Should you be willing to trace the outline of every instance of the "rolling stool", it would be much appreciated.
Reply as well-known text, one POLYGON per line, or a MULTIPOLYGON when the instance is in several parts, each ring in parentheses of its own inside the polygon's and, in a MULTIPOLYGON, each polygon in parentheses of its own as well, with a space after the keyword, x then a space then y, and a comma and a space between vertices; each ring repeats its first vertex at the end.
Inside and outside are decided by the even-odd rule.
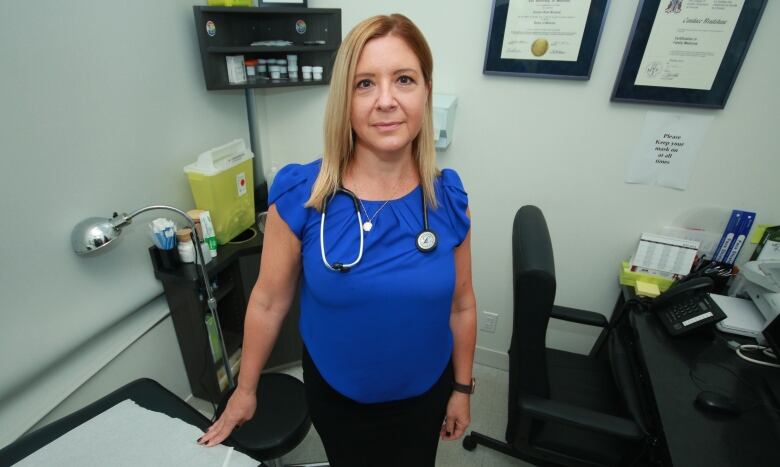
MULTIPOLYGON (((303 383, 290 375, 277 373, 261 374, 257 392, 257 412, 254 417, 235 429, 231 435, 232 440, 254 457, 264 460, 264 464, 274 467, 282 466, 280 458, 295 448, 306 436, 311 426, 311 421, 306 400, 303 383)), ((222 414, 233 391, 231 388, 223 397, 217 409, 217 418, 222 414)), ((314 464, 295 464, 296 467, 319 467, 329 466, 328 462, 314 464)))

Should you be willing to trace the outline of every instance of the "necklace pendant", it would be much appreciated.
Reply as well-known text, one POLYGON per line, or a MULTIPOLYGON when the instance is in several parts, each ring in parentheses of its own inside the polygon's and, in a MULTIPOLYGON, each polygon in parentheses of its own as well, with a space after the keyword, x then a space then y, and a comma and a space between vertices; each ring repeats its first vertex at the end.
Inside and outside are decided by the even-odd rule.
POLYGON ((371 221, 367 221, 363 223, 363 230, 366 232, 370 232, 373 226, 372 222, 371 221))

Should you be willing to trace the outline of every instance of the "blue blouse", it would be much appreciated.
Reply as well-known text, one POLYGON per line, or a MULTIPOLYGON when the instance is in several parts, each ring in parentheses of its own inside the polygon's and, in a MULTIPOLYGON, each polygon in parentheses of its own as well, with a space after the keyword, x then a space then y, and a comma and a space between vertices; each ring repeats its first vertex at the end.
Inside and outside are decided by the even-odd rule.
MULTIPOLYGON (((449 323, 455 280, 454 249, 463 242, 470 228, 470 220, 466 214, 468 202, 461 180, 455 171, 445 168, 435 184, 438 209, 428 208, 429 228, 437 234, 438 245, 434 251, 422 254, 416 247, 416 237, 423 230, 422 191, 420 186, 400 198, 390 201, 374 219, 372 231, 364 233, 364 250, 362 260, 347 273, 329 270, 322 261, 320 243, 321 214, 315 209, 305 207, 321 165, 321 159, 307 164, 291 164, 278 171, 270 190, 269 201, 301 242, 302 271, 300 333, 313 362, 329 385, 345 396, 361 403, 376 403, 415 397, 430 389, 443 372, 451 356, 454 342, 449 323)), ((325 252, 329 262, 351 263, 359 252, 359 228, 353 202, 347 195, 339 194, 328 203, 325 227, 325 252)), ((366 210, 372 216, 385 202, 363 200, 366 210)))

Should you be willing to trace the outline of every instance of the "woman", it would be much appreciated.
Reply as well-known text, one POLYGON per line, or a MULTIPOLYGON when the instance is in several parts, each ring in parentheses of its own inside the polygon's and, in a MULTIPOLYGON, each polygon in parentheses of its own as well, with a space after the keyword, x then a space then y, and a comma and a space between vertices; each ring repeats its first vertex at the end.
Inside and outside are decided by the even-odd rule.
POLYGON ((300 331, 304 345, 303 358, 304 380, 311 416, 332 466, 404 465, 433 466, 439 439, 459 439, 470 422, 469 395, 473 391, 472 369, 476 329, 476 306, 471 282, 470 227, 466 194, 454 170, 436 170, 432 123, 432 55, 418 28, 403 15, 375 16, 358 24, 345 38, 335 60, 326 115, 324 158, 306 165, 290 164, 277 174, 271 189, 260 274, 247 310, 241 369, 237 388, 222 415, 198 442, 211 446, 224 440, 236 425, 252 417, 255 410, 257 382, 290 305, 302 271, 300 331))

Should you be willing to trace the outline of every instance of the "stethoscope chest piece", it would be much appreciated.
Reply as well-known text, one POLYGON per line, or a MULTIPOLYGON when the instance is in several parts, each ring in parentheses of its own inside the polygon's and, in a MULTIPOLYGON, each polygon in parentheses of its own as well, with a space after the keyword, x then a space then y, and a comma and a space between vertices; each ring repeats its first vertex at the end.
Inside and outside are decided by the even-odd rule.
POLYGON ((425 229, 419 233, 416 239, 416 246, 418 250, 424 253, 431 252, 436 248, 437 244, 437 238, 435 233, 431 230, 425 229))

